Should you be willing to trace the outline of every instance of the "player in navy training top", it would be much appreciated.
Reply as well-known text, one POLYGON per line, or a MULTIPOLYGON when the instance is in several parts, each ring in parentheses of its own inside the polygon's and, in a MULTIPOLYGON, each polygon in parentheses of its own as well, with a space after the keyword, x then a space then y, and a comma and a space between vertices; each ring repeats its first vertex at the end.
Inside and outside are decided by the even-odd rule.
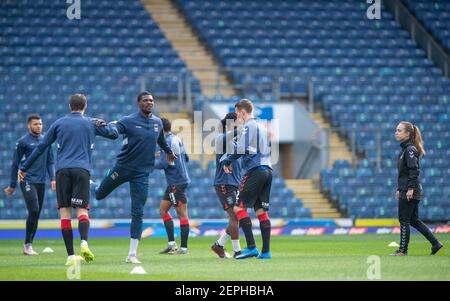
POLYGON ((242 179, 241 172, 241 158, 232 162, 232 173, 226 173, 224 170, 224 160, 229 154, 233 154, 236 148, 237 128, 236 120, 237 116, 235 112, 229 112, 221 122, 221 133, 215 138, 216 168, 214 186, 217 196, 223 208, 227 213, 229 217, 228 225, 225 231, 221 236, 210 248, 221 258, 232 257, 225 251, 224 247, 229 238, 231 238, 235 257, 241 254, 241 250, 239 240, 239 226, 236 214, 233 209, 237 203, 237 199, 240 183, 242 179))
POLYGON ((238 205, 234 207, 240 225, 245 235, 247 246, 243 251, 236 259, 243 259, 257 256, 258 259, 271 259, 270 246, 270 240, 271 224, 268 215, 272 177, 272 166, 270 160, 270 144, 267 130, 263 125, 257 122, 253 115, 254 108, 252 102, 246 99, 242 99, 235 106, 238 119, 244 122, 237 144, 237 153, 228 155, 224 162, 224 170, 228 173, 232 173, 232 162, 242 157, 242 167, 245 174, 241 183, 238 199, 238 205), (259 253, 254 240, 252 229, 252 222, 247 212, 247 208, 253 208, 259 220, 263 245, 261 253, 259 253))
POLYGON ((117 139, 118 135, 116 127, 98 125, 96 120, 83 115, 87 107, 86 95, 80 94, 75 94, 70 97, 70 106, 71 113, 59 119, 53 123, 44 137, 27 160, 23 164, 19 172, 19 178, 21 182, 33 164, 46 150, 50 145, 56 141, 57 145, 56 168, 56 190, 58 206, 60 210, 62 235, 64 240, 68 257, 65 265, 77 265, 77 259, 74 254, 73 243, 73 235, 71 223, 72 208, 76 208, 76 212, 78 219, 78 228, 81 240, 81 254, 86 262, 94 260, 94 256, 87 244, 90 223, 88 215, 90 194, 90 175, 92 168, 92 152, 96 135, 111 139, 117 139))
POLYGON ((110 170, 96 191, 96 199, 100 200, 105 198, 116 188, 126 182, 130 183, 131 207, 130 246, 128 255, 125 261, 128 263, 138 264, 137 253, 138 244, 141 238, 142 230, 144 207, 148 196, 149 180, 149 173, 153 171, 155 162, 155 153, 157 144, 164 150, 167 155, 167 159, 170 163, 177 158, 168 145, 164 137, 162 122, 160 118, 153 114, 154 98, 149 92, 141 92, 137 98, 137 103, 139 111, 112 123, 116 126, 118 133, 123 135, 123 147, 117 158, 115 166, 110 170))
POLYGON ((186 190, 190 182, 190 179, 187 170, 187 163, 189 159, 182 142, 178 137, 171 132, 171 123, 167 118, 162 118, 165 139, 177 158, 171 165, 166 159, 166 156, 159 155, 155 168, 164 170, 167 183, 167 187, 160 205, 160 214, 166 229, 168 240, 168 247, 159 253, 161 254, 187 254, 188 250, 189 224, 187 206, 187 201, 186 190), (173 206, 180 220, 181 247, 178 251, 174 237, 174 226, 172 218, 168 210, 173 206))
MULTIPOLYGON (((54 192, 56 188, 54 162, 52 149, 48 148, 46 152, 32 165, 24 180, 20 185, 27 209, 28 215, 26 222, 25 241, 23 251, 24 255, 39 255, 32 249, 32 243, 38 226, 38 222, 44 199, 46 178, 48 176, 51 182, 51 188, 54 192)), ((12 163, 10 185, 4 190, 8 196, 14 193, 17 183, 19 166, 30 156, 34 149, 43 139, 42 131, 43 125, 41 117, 37 114, 32 114, 27 117, 28 133, 20 138, 16 144, 12 163)))

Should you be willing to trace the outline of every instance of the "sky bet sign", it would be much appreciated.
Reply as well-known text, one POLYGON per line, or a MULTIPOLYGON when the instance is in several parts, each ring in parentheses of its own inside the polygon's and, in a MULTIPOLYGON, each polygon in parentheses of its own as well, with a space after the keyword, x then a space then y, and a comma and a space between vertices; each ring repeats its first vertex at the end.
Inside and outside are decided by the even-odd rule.
MULTIPOLYGON (((274 117, 272 105, 266 105, 268 106, 254 104, 254 113, 253 111, 254 116, 260 124, 261 123, 267 130, 268 134, 268 138, 272 141, 279 141, 279 137, 278 124, 277 122, 273 122, 274 117)), ((235 112, 235 108, 234 106, 230 106, 229 108, 229 112, 235 112)))
MULTIPOLYGON (((294 106, 290 103, 278 103, 274 104, 266 103, 254 104, 254 115, 258 121, 268 128, 270 139, 282 143, 291 143, 295 140, 294 111, 294 106)), ((215 113, 217 117, 221 119, 229 112, 234 112, 235 110, 234 106, 227 103, 227 104, 216 103, 209 106, 215 113)))
MULTIPOLYGON (((273 115, 273 107, 271 106, 260 106, 254 105, 254 111, 255 109, 254 115, 256 118, 264 120, 270 121, 274 118, 273 115)), ((234 112, 235 110, 234 106, 230 106, 228 112, 234 112)))

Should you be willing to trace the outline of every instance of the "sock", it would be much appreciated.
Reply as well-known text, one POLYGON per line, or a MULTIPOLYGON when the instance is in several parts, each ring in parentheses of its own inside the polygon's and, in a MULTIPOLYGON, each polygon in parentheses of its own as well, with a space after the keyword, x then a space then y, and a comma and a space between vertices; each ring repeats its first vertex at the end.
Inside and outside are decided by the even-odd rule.
POLYGON ((175 241, 174 236, 174 225, 172 217, 169 212, 162 217, 166 231, 168 239, 169 242, 173 242, 175 241))
POLYGON ((262 251, 263 253, 271 251, 270 250, 270 245, 271 227, 271 223, 269 218, 267 214, 267 212, 264 213, 258 216, 258 217, 260 224, 261 233, 263 244, 262 251))
POLYGON ((240 242, 239 240, 232 240, 233 251, 236 252, 241 251, 240 242))
POLYGON ((74 255, 73 240, 73 233, 71 223, 71 219, 61 219, 61 230, 67 253, 69 256, 74 255))
POLYGON ((225 232, 217 241, 218 244, 223 247, 226 243, 230 237, 230 235, 229 235, 225 232))
POLYGON ((139 242, 139 240, 137 239, 131 238, 130 240, 130 244, 129 255, 132 255, 137 256, 137 249, 139 242))
POLYGON ((180 223, 181 241, 181 248, 187 248, 188 243, 189 229, 189 222, 188 218, 180 218, 180 223))
POLYGON ((89 216, 83 214, 78 217, 78 228, 80 235, 81 240, 83 240, 87 242, 88 238, 88 234, 90 226, 89 216))
POLYGON ((239 222, 240 226, 242 229, 244 233, 246 240, 247 244, 247 248, 251 250, 255 248, 256 247, 252 230, 252 223, 250 217, 245 209, 237 213, 237 215, 239 222))

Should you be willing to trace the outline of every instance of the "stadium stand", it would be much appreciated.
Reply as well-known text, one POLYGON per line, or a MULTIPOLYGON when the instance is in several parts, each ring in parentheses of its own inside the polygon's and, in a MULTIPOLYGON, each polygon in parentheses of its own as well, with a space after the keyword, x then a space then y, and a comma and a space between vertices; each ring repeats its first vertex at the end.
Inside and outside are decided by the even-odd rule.
MULTIPOLYGON (((399 148, 393 137, 395 126, 401 120, 411 120, 423 130, 428 155, 423 159, 423 183, 425 187, 424 216, 428 220, 443 220, 450 215, 450 169, 445 159, 449 157, 450 99, 450 83, 393 19, 388 12, 383 11, 381 20, 367 20, 366 15, 367 3, 354 0, 341 3, 322 0, 288 1, 213 1, 175 0, 184 14, 224 67, 275 68, 282 71, 281 92, 304 96, 306 89, 305 75, 314 77, 314 97, 334 126, 340 127, 343 136, 350 137, 351 130, 356 130, 356 145, 359 153, 366 157, 354 169, 348 161, 336 161, 332 168, 321 171, 321 181, 324 189, 342 210, 352 217, 396 217, 396 204, 394 198, 396 153, 399 148), (374 130, 380 128, 382 169, 376 167, 377 151, 374 130)), ((0 103, 2 107, 0 159, 0 184, 6 187, 9 181, 10 161, 15 142, 26 130, 25 120, 27 112, 37 112, 42 115, 46 126, 67 112, 67 97, 75 91, 87 93, 89 100, 88 114, 111 120, 134 111, 134 100, 140 88, 137 79, 141 73, 175 73, 186 67, 139 1, 128 0, 112 1, 83 0, 82 22, 66 19, 65 3, 20 0, 0 2, 0 71, 2 78, 0 88, 0 103)), ((212 187, 213 163, 204 172, 197 161, 191 163, 190 215, 193 219, 226 217, 217 202, 212 187)), ((311 211, 303 206, 280 176, 275 176, 271 210, 274 217, 311 217, 311 211)), ((128 218, 130 209, 128 186, 122 186, 105 201, 92 201, 92 218, 128 218)), ((112 163, 120 145, 99 138, 94 154, 94 180, 100 180, 112 163)), ((24 203, 19 192, 12 199, 0 198, 0 219, 21 219, 26 216, 24 203)), ((154 172, 145 217, 158 218, 157 205, 163 193, 163 173, 154 172)), ((152 90, 157 97, 177 91, 175 75, 172 80, 162 77, 153 79, 152 90)), ((55 195, 49 190, 42 218, 56 218, 55 195)), ((271 95, 258 97, 266 91, 250 90, 253 100, 272 101, 271 95)), ((251 79, 255 85, 272 81, 269 76, 260 74, 251 79)), ((234 83, 248 82, 240 70, 231 73, 234 83)), ((218 96, 211 101, 233 101, 237 97, 225 98, 218 96)), ((205 97, 199 96, 194 99, 199 106, 205 97)))
POLYGON ((443 0, 433 0, 429 1, 421 0, 402 0, 413 12, 419 21, 423 22, 422 23, 442 46, 450 53, 450 2, 443 0))
MULTIPOLYGON (((66 19, 66 6, 65 2, 27 1, 1 2, 0 7, 0 26, 2 30, 0 49, 0 71, 2 78, 0 88, 0 102, 3 110, 0 124, 2 135, 0 176, 2 188, 9 184, 10 163, 16 140, 27 131, 25 122, 27 114, 33 112, 40 113, 47 128, 55 120, 68 112, 68 96, 77 91, 87 93, 89 103, 88 115, 114 120, 135 110, 134 102, 139 88, 138 76, 143 73, 176 72, 186 67, 139 1, 86 1, 82 4, 81 21, 66 19)), ((204 171, 196 161, 191 163, 192 181, 190 196, 191 218, 213 218, 224 217, 212 187, 211 169, 204 171)), ((92 208, 91 216, 95 218, 128 218, 130 210, 128 186, 122 186, 104 201, 91 200, 92 208)), ((312 214, 296 200, 291 190, 287 189, 282 178, 278 177, 274 184, 281 189, 275 191, 274 198, 283 198, 273 210, 276 215, 282 217, 308 217, 312 214), (290 210, 295 203, 295 210, 290 210)), ((98 139, 93 155, 94 168, 93 179, 99 181, 113 163, 121 143, 98 139)), ((155 171, 150 181, 151 189, 145 214, 146 218, 158 218, 159 202, 164 192, 165 180, 162 172, 155 171)), ((26 217, 25 205, 19 188, 13 198, 0 198, 0 219, 22 219, 26 217)), ((178 86, 177 79, 169 80, 162 78, 153 78, 152 91, 157 97, 176 92, 178 86)), ((49 189, 41 218, 58 218, 54 194, 49 189)))
MULTIPOLYGON (((242 66, 254 68, 278 68, 288 75, 282 86, 282 92, 287 92, 291 85, 301 94, 306 84, 300 75, 310 75, 314 76, 314 98, 324 109, 333 126, 340 127, 342 135, 351 138, 351 132, 355 130, 356 148, 365 157, 354 170, 348 162, 336 162, 333 168, 322 171, 321 178, 323 187, 350 217, 396 217, 395 187, 396 157, 399 147, 393 136, 397 123, 402 120, 411 120, 423 130, 428 153, 423 162, 423 181, 425 188, 424 215, 429 220, 442 220, 448 218, 450 211, 450 197, 448 188, 450 184, 450 168, 444 159, 449 157, 450 80, 426 58, 425 53, 394 20, 391 14, 383 9, 381 20, 370 20, 366 18, 367 4, 356 0, 343 2, 323 1, 256 1, 248 0, 215 2, 211 1, 177 0, 178 4, 187 15, 198 32, 209 44, 222 64, 227 67, 242 66), (376 129, 380 129, 379 136, 381 143, 381 169, 376 168, 377 152, 377 136, 376 129)), ((240 82, 239 72, 234 72, 233 77, 236 82, 240 82)), ((268 79, 255 76, 254 81, 258 83, 268 79)))
MULTIPOLYGON (((81 20, 69 20, 66 16, 66 2, 32 1, 22 1, 1 1, 0 6, 0 27, 2 32, 0 46, 0 71, 1 75, 0 98, 2 109, 0 125, 2 131, 1 160, 0 174, 2 186, 7 186, 9 179, 10 161, 16 140, 26 132, 26 114, 33 112, 40 113, 47 128, 55 120, 68 112, 68 96, 76 92, 86 93, 89 103, 88 114, 112 120, 135 111, 134 101, 140 88, 138 81, 139 75, 146 72, 177 72, 185 66, 162 33, 139 2, 135 1, 83 1, 81 16, 81 20)), ((101 177, 113 161, 114 155, 120 148, 117 143, 112 143, 99 139, 94 152, 94 177, 101 177)), ((24 218, 26 209, 19 190, 12 199, 2 198, 0 202, 0 218, 24 218)), ((127 206, 119 192, 106 204, 101 205, 97 216, 128 216, 128 210, 121 205, 127 206), (115 211, 107 208, 116 208, 119 204, 123 207, 115 211)), ((171 80, 162 77, 153 79, 153 92, 158 96, 163 96, 177 89, 176 77, 171 80)), ((46 204, 42 214, 44 218, 54 218, 58 215, 55 209, 55 194, 49 191, 46 204)))

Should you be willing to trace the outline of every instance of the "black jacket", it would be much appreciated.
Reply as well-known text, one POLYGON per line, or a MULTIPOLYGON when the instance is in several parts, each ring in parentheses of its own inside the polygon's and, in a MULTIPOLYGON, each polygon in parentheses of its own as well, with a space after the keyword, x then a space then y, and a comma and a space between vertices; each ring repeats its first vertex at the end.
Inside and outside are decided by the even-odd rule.
POLYGON ((400 198, 406 198, 406 191, 411 188, 414 189, 413 199, 420 200, 422 196, 422 187, 420 183, 420 159, 419 154, 417 149, 410 140, 408 140, 401 143, 400 145, 402 149, 399 155, 398 162, 398 185, 397 189, 400 193, 400 198))

